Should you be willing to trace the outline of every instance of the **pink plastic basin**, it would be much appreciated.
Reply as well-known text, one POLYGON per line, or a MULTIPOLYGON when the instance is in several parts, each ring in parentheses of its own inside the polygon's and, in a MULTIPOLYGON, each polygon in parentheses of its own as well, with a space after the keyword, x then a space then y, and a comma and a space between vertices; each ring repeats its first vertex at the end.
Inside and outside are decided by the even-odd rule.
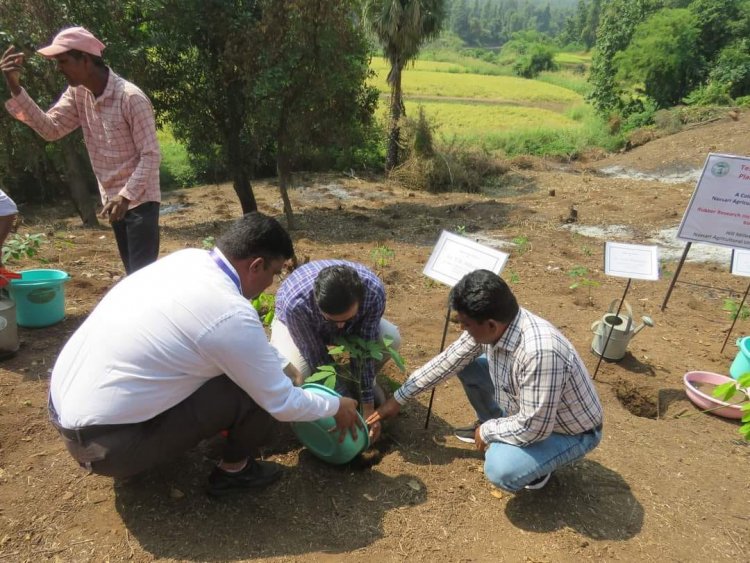
POLYGON ((697 371, 686 372, 683 379, 685 390, 688 397, 695 405, 704 410, 713 409, 710 413, 727 418, 738 419, 742 418, 742 413, 740 405, 736 405, 725 402, 704 393, 700 390, 693 386, 693 383, 704 383, 716 385, 720 385, 729 382, 736 381, 727 376, 709 372, 697 371))

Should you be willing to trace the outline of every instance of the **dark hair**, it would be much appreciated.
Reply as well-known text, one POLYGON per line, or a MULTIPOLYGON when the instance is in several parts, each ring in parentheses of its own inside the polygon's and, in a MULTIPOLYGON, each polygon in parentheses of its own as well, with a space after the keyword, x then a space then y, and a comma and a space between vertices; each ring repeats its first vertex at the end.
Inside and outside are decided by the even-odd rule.
POLYGON ((72 57, 77 60, 79 60, 86 56, 92 61, 94 65, 101 68, 105 68, 106 66, 102 57, 83 52, 75 49, 72 49, 66 52, 72 57))
POLYGON ((451 290, 450 299, 452 308, 478 322, 483 322, 490 319, 503 323, 508 323, 514 319, 520 309, 515 297, 504 280, 495 274, 487 270, 476 270, 464 276, 451 290))
POLYGON ((227 258, 238 260, 255 257, 261 257, 268 261, 275 259, 290 259, 294 254, 293 246, 290 236, 278 221, 273 218, 258 212, 250 212, 230 225, 228 229, 217 240, 216 245, 227 258))
POLYGON ((314 294, 317 305, 323 312, 333 315, 338 315, 347 311, 356 303, 360 303, 364 296, 364 287, 358 273, 353 268, 343 265, 334 265, 323 268, 318 274, 314 283, 314 294))

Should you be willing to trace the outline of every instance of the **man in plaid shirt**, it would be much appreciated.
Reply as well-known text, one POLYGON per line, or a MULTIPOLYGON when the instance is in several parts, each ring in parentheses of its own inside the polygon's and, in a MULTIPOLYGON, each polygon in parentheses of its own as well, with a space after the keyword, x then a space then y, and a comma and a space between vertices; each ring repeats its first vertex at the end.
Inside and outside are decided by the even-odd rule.
MULTIPOLYGON (((393 340, 390 347, 397 349, 400 343, 398 328, 383 318, 386 302, 385 288, 377 275, 361 264, 338 260, 320 260, 308 263, 298 268, 283 281, 276 295, 275 316, 272 326, 271 344, 281 353, 298 372, 295 383, 300 383, 321 365, 334 363, 328 352, 328 346, 333 344, 337 336, 358 336, 366 340, 380 340, 387 337, 393 340)), ((375 360, 367 359, 361 366, 361 397, 356 397, 361 403, 365 416, 372 414, 376 405, 384 400, 383 392, 375 382, 377 367, 375 360)), ((336 389, 344 395, 351 396, 353 390, 339 377, 336 389)), ((380 434, 380 423, 370 426, 371 441, 376 441, 380 434)))
POLYGON ((13 117, 25 123, 48 141, 58 140, 81 126, 93 170, 98 181, 103 207, 100 217, 110 220, 125 270, 129 274, 155 261, 159 251, 159 230, 158 225, 160 198, 159 173, 160 153, 156 135, 155 119, 151 102, 139 88, 118 76, 104 64, 101 55, 105 45, 81 26, 62 30, 49 46, 38 50, 40 54, 57 62, 58 69, 70 84, 58 101, 45 114, 21 86, 19 77, 24 55, 9 47, 0 60, 0 66, 12 95, 5 107, 13 117))
POLYGON ((597 446, 601 439, 603 412, 596 390, 580 357, 570 342, 549 322, 520 307, 506 283, 495 274, 486 270, 477 270, 463 277, 451 292, 451 305, 465 331, 452 345, 412 374, 387 402, 366 420, 370 424, 397 415, 404 402, 457 373, 468 398, 478 417, 478 422, 468 428, 457 429, 456 436, 464 441, 471 441, 485 456, 485 475, 496 486, 514 493, 522 489, 538 489, 546 485, 553 471, 578 459, 597 446))

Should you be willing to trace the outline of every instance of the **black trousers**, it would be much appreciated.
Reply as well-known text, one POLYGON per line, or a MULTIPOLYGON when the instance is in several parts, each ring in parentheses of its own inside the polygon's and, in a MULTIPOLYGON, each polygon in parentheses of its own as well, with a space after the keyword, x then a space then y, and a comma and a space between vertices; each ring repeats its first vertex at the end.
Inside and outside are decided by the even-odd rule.
POLYGON ((60 433, 69 452, 81 465, 98 474, 120 478, 129 477, 174 458, 198 444, 201 440, 213 437, 223 430, 229 431, 222 459, 228 462, 238 462, 255 455, 258 448, 268 443, 275 420, 244 391, 225 375, 211 379, 185 400, 153 418, 139 423, 94 426, 72 429, 61 428, 54 406, 50 403, 50 420, 60 433))
POLYGON ((158 258, 160 241, 159 228, 159 213, 160 203, 151 201, 144 203, 128 211, 122 220, 112 223, 114 233, 120 256, 125 267, 126 273, 130 274, 145 266, 154 262, 158 258))

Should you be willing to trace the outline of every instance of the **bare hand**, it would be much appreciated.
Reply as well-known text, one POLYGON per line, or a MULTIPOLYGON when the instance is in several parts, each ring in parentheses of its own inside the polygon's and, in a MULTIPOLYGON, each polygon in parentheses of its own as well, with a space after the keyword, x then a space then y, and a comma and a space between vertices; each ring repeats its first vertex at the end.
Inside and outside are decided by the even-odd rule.
POLYGON ((475 430, 475 446, 478 451, 483 452, 487 451, 488 445, 483 441, 480 430, 481 426, 477 426, 475 430))
POLYGON ((12 94, 15 95, 19 94, 21 90, 20 81, 20 73, 24 59, 24 54, 20 52, 15 51, 14 47, 10 46, 3 54, 0 60, 0 69, 3 73, 7 84, 12 94))
MULTIPOLYGON (((371 424, 368 423, 369 431, 368 436, 371 444, 372 444, 378 441, 381 435, 382 426, 381 423, 376 421, 371 424)), ((367 419, 375 413, 374 407, 374 403, 363 403, 363 416, 367 419)))
POLYGON ((292 381, 293 385, 297 387, 301 386, 304 382, 304 378, 301 372, 292 363, 288 363, 283 369, 286 376, 292 381))
POLYGON ((110 223, 113 223, 122 220, 128 210, 130 200, 122 196, 116 196, 116 197, 107 202, 103 209, 99 214, 99 218, 108 218, 110 223))
POLYGON ((340 404, 337 413, 333 416, 336 422, 336 426, 330 429, 331 432, 339 430, 339 442, 343 442, 347 431, 350 431, 353 439, 356 440, 358 436, 358 427, 364 431, 357 410, 357 401, 353 399, 345 397, 339 397, 340 404))
POLYGON ((371 426, 382 421, 383 420, 397 416, 400 411, 401 406, 394 397, 390 397, 387 401, 380 406, 377 410, 366 418, 367 424, 371 426))

